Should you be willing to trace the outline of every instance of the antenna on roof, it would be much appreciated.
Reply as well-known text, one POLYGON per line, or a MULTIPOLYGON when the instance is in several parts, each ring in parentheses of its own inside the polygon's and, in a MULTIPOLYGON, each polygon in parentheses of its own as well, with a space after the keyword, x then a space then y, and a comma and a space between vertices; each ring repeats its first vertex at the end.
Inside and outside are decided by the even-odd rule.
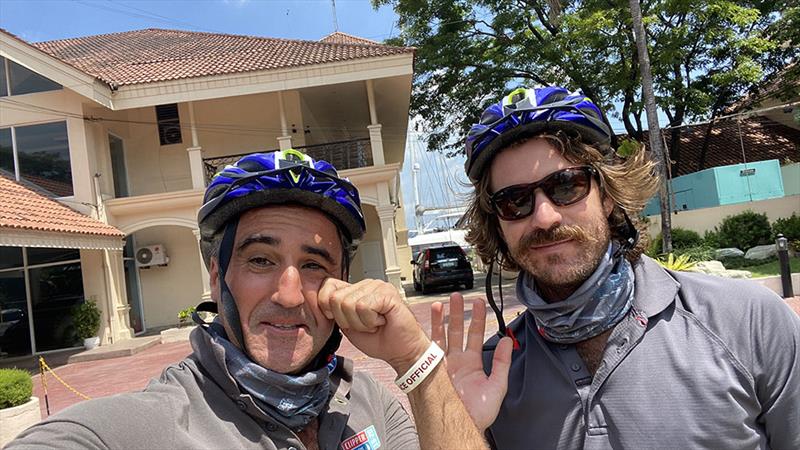
POLYGON ((336 10, 335 0, 331 0, 332 6, 332 14, 333 18, 334 32, 338 32, 338 24, 336 10))

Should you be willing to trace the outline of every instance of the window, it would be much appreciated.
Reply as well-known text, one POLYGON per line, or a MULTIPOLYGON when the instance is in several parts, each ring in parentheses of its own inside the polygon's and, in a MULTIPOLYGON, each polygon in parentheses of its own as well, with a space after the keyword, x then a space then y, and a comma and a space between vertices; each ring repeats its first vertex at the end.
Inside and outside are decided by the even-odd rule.
POLYGON ((6 75, 5 62, 5 58, 0 57, 0 97, 8 96, 8 85, 6 75))
POLYGON ((178 144, 182 142, 182 138, 177 104, 170 104, 166 105, 160 105, 156 106, 156 112, 160 145, 165 145, 178 144))
POLYGON ((72 307, 84 301, 83 284, 79 249, 0 247, 0 359, 51 350, 73 347, 78 344, 71 313, 72 307))
POLYGON ((51 193, 55 197, 64 197, 73 195, 73 191, 69 150, 66 122, 55 122, 43 124, 0 129, 0 170, 5 171, 7 176, 14 176, 17 181, 24 179, 51 193), (12 133, 15 139, 11 139, 12 133))
POLYGON ((0 96, 18 95, 55 90, 61 89, 62 86, 14 62, 2 57, 0 57, 0 96))
POLYGON ((123 142, 121 139, 109 134, 109 143, 113 180, 114 192, 116 198, 129 197, 126 165, 124 153, 123 142))
POLYGON ((0 171, 8 177, 16 179, 14 159, 13 156, 13 146, 10 128, 0 129, 0 171))

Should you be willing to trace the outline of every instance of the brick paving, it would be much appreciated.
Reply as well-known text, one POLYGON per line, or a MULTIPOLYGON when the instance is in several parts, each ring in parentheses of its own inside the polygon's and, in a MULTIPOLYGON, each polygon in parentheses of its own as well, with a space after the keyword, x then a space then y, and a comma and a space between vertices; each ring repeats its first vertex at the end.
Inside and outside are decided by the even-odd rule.
MULTIPOLYGON (((152 378, 157 378, 165 367, 181 360, 192 351, 188 342, 179 342, 158 345, 133 356, 65 365, 54 369, 59 376, 80 392, 92 398, 139 390, 143 389, 152 378)), ((350 342, 344 339, 340 348, 340 354, 353 360, 356 369, 368 372, 377 380, 389 388, 408 409, 407 399, 394 384, 395 373, 385 362, 367 357, 354 348, 350 342)), ((435 301, 448 302, 448 292, 440 292, 425 296, 409 294, 410 308, 427 332, 430 328, 430 304, 435 301)), ((48 394, 51 415, 82 400, 59 383, 49 374, 47 378, 48 394)), ((513 290, 507 284, 504 288, 506 304, 504 315, 507 321, 524 309, 513 296, 513 290)), ((34 395, 40 397, 43 417, 46 416, 41 379, 37 374, 34 378, 34 395)), ((486 338, 496 332, 496 319, 488 312, 486 338)), ((792 309, 800 315, 800 296, 787 300, 792 309)), ((477 290, 466 294, 468 300, 479 294, 477 290)), ((467 300, 465 316, 468 318, 471 305, 467 300)))
MULTIPOLYGON (((110 359, 69 364, 54 368, 55 373, 78 391, 92 398, 139 390, 143 389, 152 378, 157 378, 166 366, 181 360, 192 352, 189 342, 161 344, 132 356, 110 359)), ((374 378, 389 388, 408 409, 407 399, 394 384, 395 374, 389 365, 382 361, 367 357, 354 348, 350 342, 344 339, 338 353, 353 360, 356 369, 369 372, 374 378)), ((69 406, 83 400, 73 393, 48 374, 46 378, 50 413, 54 414, 69 406)), ((430 330, 430 304, 434 301, 447 301, 449 293, 441 292, 426 296, 411 296, 410 308, 425 329, 430 330)), ((34 385, 34 395, 40 398, 43 417, 46 417, 43 389, 40 376, 33 376, 34 385)), ((506 316, 511 317, 523 308, 512 299, 506 305, 506 316)), ((487 336, 496 332, 496 321, 490 317, 487 321, 487 336)), ((465 316, 469 317, 471 306, 467 303, 465 316)), ((467 300, 474 296, 468 293, 467 300)))

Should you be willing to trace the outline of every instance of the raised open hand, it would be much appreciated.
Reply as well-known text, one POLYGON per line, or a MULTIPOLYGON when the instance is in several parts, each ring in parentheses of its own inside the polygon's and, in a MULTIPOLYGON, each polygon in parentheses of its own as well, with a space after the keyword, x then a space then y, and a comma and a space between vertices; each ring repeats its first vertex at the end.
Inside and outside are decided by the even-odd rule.
POLYGON ((486 320, 486 306, 483 299, 473 299, 472 318, 467 335, 466 348, 464 346, 464 299, 460 293, 453 293, 450 297, 449 328, 444 325, 444 305, 438 301, 431 305, 431 337, 446 353, 446 361, 448 373, 455 388, 476 426, 482 431, 489 427, 496 418, 507 389, 512 350, 512 340, 507 337, 502 338, 495 349, 491 373, 488 377, 483 370, 482 350, 486 320))

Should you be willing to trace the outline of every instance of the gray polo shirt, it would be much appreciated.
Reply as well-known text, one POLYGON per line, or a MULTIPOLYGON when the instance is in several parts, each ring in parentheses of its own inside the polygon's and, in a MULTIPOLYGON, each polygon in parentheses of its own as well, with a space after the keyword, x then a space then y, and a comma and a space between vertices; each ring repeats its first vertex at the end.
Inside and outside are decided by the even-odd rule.
MULTIPOLYGON (((72 448, 101 449, 305 449, 297 435, 263 412, 250 395, 241 393, 224 365, 224 351, 220 345, 212 343, 207 333, 198 328, 190 335, 194 353, 178 364, 166 368, 159 379, 151 381, 144 391, 113 396, 79 403, 28 429, 8 445, 8 449, 72 448)), ((419 450, 419 444, 414 426, 404 409, 389 391, 366 374, 353 373, 353 362, 343 359, 331 376, 333 392, 326 411, 319 417, 319 443, 322 450, 340 449, 345 441, 347 449, 362 449, 365 442, 379 448, 419 450)))
MULTIPOLYGON (((496 449, 580 448, 657 449, 673 448, 754 449, 800 449, 800 319, 778 296, 754 283, 696 274, 666 271, 645 256, 635 267, 635 308, 612 330, 600 366, 592 378, 573 345, 555 345, 541 338, 529 311, 510 324, 522 346, 513 353, 508 392, 498 417, 487 433, 496 449)), ((488 373, 491 363, 492 350, 484 351, 484 364, 488 373)), ((486 348, 493 348, 498 338, 491 338, 486 348)))

